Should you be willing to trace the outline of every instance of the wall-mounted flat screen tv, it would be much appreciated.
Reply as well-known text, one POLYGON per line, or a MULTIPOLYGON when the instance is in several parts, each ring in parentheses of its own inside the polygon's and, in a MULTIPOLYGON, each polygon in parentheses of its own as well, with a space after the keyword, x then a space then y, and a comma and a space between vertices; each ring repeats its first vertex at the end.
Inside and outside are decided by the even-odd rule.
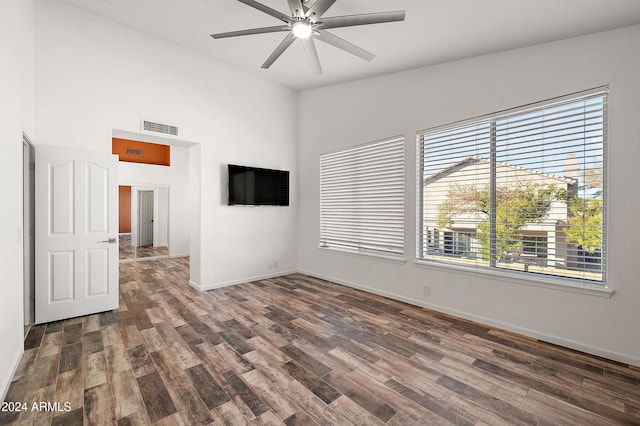
POLYGON ((228 167, 228 205, 249 205, 256 206, 260 205, 283 206, 289 206, 289 171, 266 169, 229 164, 228 167))

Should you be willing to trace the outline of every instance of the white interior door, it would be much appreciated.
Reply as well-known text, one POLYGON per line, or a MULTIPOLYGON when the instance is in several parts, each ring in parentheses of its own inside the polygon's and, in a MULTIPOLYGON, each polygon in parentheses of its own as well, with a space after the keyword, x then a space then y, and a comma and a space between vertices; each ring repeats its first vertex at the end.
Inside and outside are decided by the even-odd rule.
POLYGON ((139 198, 138 203, 139 219, 138 223, 139 227, 139 233, 138 246, 145 246, 152 245, 154 235, 153 231, 154 225, 154 191, 143 190, 138 192, 139 198))
POLYGON ((118 305, 118 180, 117 176, 118 160, 116 155, 85 151, 36 146, 35 151, 36 168, 35 172, 36 226, 36 280, 35 291, 36 295, 35 318, 37 324, 115 309, 118 305))

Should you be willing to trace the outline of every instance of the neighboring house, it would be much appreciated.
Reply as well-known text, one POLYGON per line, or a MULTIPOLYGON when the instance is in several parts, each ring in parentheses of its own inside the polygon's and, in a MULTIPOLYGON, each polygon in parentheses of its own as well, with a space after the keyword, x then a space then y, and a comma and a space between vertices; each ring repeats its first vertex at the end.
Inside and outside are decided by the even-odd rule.
MULTIPOLYGON (((480 211, 459 212, 449 216, 445 227, 441 218, 441 206, 447 202, 452 191, 460 191, 481 190, 489 187, 490 179, 490 161, 484 158, 475 156, 469 156, 424 179, 423 192, 423 247, 427 248, 427 255, 437 257, 459 258, 461 262, 482 263, 482 244, 478 237, 479 227, 488 220, 487 214, 480 211)), ((547 213, 544 217, 526 223, 521 230, 521 235, 513 236, 521 241, 519 249, 510 253, 508 261, 525 264, 526 269, 531 264, 562 269, 571 269, 579 266, 579 251, 575 244, 566 241, 565 232, 569 210, 566 201, 550 198, 547 213)), ((503 163, 497 163, 496 172, 496 189, 505 190, 534 184, 541 188, 548 188, 552 185, 557 190, 573 193, 577 190, 578 167, 568 162, 564 168, 564 173, 576 177, 565 177, 542 173, 528 169, 503 163)))

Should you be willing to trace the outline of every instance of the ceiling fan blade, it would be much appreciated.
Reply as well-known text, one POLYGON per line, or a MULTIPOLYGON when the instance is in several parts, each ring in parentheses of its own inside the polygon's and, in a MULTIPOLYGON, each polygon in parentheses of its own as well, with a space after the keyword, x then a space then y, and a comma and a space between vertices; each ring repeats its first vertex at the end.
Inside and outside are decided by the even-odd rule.
POLYGON ((363 14, 332 17, 322 18, 319 23, 320 24, 320 28, 325 29, 372 24, 402 21, 405 19, 406 11, 393 11, 391 12, 387 12, 363 14))
POLYGON ((295 40, 297 38, 291 33, 289 33, 278 46, 261 67, 262 69, 268 69, 282 54, 295 40))
POLYGON ((232 37, 248 35, 268 33, 276 32, 289 31, 290 27, 287 25, 280 25, 282 26, 277 26, 258 28, 243 30, 212 34, 211 35, 214 39, 218 39, 232 37))
POLYGON ((302 0, 288 0, 288 3, 291 11, 291 15, 295 17, 304 18, 305 16, 306 9, 302 3, 302 0))
POLYGON ((261 11, 278 19, 282 21, 287 23, 291 23, 292 21, 291 17, 284 13, 280 12, 265 5, 254 0, 237 0, 240 2, 261 11))
POLYGON ((323 30, 319 30, 317 35, 314 35, 314 37, 326 43, 359 57, 368 61, 371 61, 375 56, 375 55, 327 31, 323 30))
POLYGON ((309 38, 305 39, 301 39, 304 49, 312 69, 315 74, 318 75, 322 74, 322 70, 317 52, 313 38, 309 38))
POLYGON ((337 0, 318 0, 307 10, 306 15, 309 18, 315 23, 337 0))

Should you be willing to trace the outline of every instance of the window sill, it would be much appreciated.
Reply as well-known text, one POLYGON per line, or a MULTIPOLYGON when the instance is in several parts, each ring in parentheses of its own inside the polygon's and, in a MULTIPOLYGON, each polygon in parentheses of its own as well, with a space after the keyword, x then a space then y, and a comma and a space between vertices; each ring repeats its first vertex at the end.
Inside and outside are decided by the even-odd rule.
POLYGON ((464 274, 466 275, 486 277, 521 285, 526 285, 551 289, 561 291, 571 292, 600 297, 606 298, 610 298, 615 291, 605 285, 601 285, 566 281, 562 279, 531 274, 531 273, 513 271, 507 272, 476 268, 458 265, 451 265, 443 263, 419 260, 413 262, 417 267, 464 274))
POLYGON ((406 264, 406 258, 402 256, 387 255, 379 253, 366 252, 362 251, 353 251, 334 248, 326 247, 319 247, 320 250, 338 254, 343 254, 357 257, 366 258, 370 258, 396 264, 406 264))

